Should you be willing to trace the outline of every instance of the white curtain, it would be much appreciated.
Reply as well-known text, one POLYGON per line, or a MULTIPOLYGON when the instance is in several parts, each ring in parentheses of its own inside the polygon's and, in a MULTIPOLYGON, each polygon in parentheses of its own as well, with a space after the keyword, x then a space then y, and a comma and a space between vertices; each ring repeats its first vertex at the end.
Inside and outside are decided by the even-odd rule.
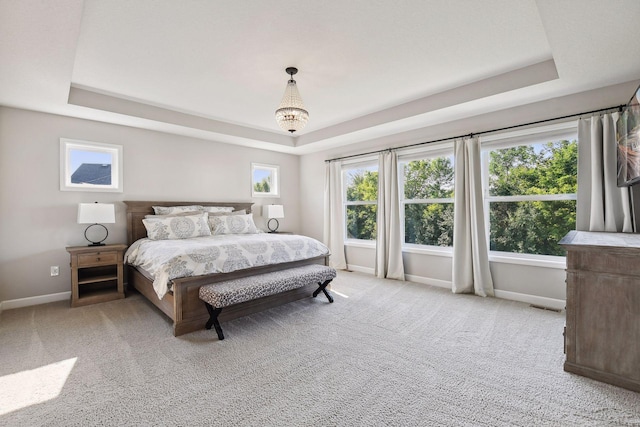
POLYGON ((400 208, 398 184, 397 156, 394 151, 380 153, 379 157, 378 178, 377 230, 375 274, 380 278, 404 280, 404 269, 402 255, 402 226, 400 216, 400 208))
POLYGON ((344 244, 344 219, 342 193, 342 179, 341 162, 334 161, 327 163, 325 177, 324 200, 324 242, 330 250, 331 254, 329 264, 333 268, 345 270, 347 269, 344 244))
POLYGON ((481 296, 494 296, 493 283, 489 267, 481 176, 480 144, 477 138, 467 138, 454 141, 455 166, 454 171, 454 213, 452 289, 453 293, 474 293, 481 296))
POLYGON ((595 115, 590 118, 578 120, 578 179, 576 229, 583 231, 633 232, 629 196, 629 187, 617 188, 616 133, 616 123, 619 113, 612 114, 595 115))

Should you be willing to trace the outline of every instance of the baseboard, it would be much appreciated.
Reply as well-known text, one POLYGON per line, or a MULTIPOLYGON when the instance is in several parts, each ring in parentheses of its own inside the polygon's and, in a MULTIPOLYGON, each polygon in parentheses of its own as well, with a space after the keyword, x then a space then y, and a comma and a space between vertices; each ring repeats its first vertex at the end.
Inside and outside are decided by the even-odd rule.
MULTIPOLYGON (((564 310, 566 305, 565 300, 551 298, 496 289, 494 292, 496 298, 522 302, 556 310, 564 310)), ((405 279, 412 282, 434 286, 448 289, 452 289, 452 283, 449 281, 424 277, 420 276, 405 274, 405 279)), ((374 275, 374 269, 370 268, 352 265, 348 265, 348 270, 374 275)))
POLYGON ((375 269, 371 268, 353 265, 348 264, 347 266, 347 270, 357 272, 373 275, 375 275, 375 269))
MULTIPOLYGON (((559 310, 564 310, 566 305, 565 300, 557 299, 501 290, 495 290, 495 297, 503 299, 517 301, 544 307, 559 310)), ((0 302, 0 311, 30 306, 65 300, 69 300, 71 296, 71 291, 58 293, 17 299, 0 302)), ((451 289, 451 282, 438 279, 428 278, 412 275, 405 275, 406 280, 417 283, 425 284, 442 288, 451 289)), ((367 274, 374 275, 374 269, 370 268, 352 265, 348 265, 348 270, 367 274)))
POLYGON ((494 290, 496 298, 498 298, 523 302, 546 308, 557 310, 564 310, 567 302, 564 300, 519 293, 501 290, 494 290))
POLYGON ((405 274, 405 278, 407 281, 424 284, 444 288, 451 290, 452 286, 452 282, 438 279, 428 278, 420 276, 412 275, 405 274))
POLYGON ((7 300, 0 303, 0 311, 30 306, 38 305, 53 302, 65 300, 70 300, 71 296, 71 291, 66 291, 66 292, 23 298, 11 300, 7 300))

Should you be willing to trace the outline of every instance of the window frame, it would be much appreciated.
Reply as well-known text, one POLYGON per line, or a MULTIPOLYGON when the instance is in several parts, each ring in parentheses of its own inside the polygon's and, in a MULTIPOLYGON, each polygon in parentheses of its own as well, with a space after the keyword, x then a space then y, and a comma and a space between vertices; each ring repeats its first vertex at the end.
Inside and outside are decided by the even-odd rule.
POLYGON ((251 162, 251 191, 252 197, 260 197, 279 198, 280 196, 279 186, 280 174, 280 169, 278 165, 265 164, 251 162), (255 191, 255 185, 262 181, 256 181, 255 176, 255 171, 268 171, 271 176, 271 188, 269 192, 255 191))
POLYGON ((566 256, 550 255, 496 251, 490 249, 491 241, 490 204, 499 202, 556 201, 577 200, 577 193, 548 194, 536 195, 491 196, 489 186, 489 160, 491 151, 525 145, 542 144, 552 141, 567 140, 578 140, 578 131, 576 122, 566 122, 556 124, 498 134, 480 138, 481 150, 481 177, 482 181, 485 228, 489 258, 490 262, 521 264, 554 268, 565 268, 566 262, 566 256))
POLYGON ((123 192, 123 147, 118 145, 94 142, 64 138, 60 138, 60 191, 106 192, 123 192), (72 164, 72 151, 79 151, 106 154, 111 155, 111 184, 76 184, 71 182, 72 176, 75 171, 71 170, 72 164))
MULTIPOLYGON (((366 239, 348 238, 348 223, 347 206, 353 206, 373 205, 377 208, 378 202, 378 198, 374 201, 347 201, 347 185, 348 181, 347 176, 348 171, 358 169, 364 169, 372 167, 375 167, 377 173, 379 170, 379 163, 377 158, 368 158, 355 161, 343 163, 341 168, 342 190, 343 228, 344 236, 343 236, 345 245, 375 247, 377 239, 377 234, 375 239, 366 239)), ((376 222, 377 220, 377 210, 376 211, 376 222)))
MULTIPOLYGON (((453 254, 453 246, 426 245, 406 242, 405 230, 406 226, 405 221, 405 210, 407 204, 436 204, 449 203, 454 204, 454 195, 450 198, 405 199, 404 183, 405 185, 404 165, 413 161, 439 158, 440 157, 452 157, 453 161, 453 167, 455 173, 455 153, 453 140, 431 146, 408 151, 403 153, 398 156, 397 172, 398 172, 398 185, 400 210, 402 247, 404 251, 420 253, 425 252, 439 254, 453 254)), ((455 178, 453 184, 455 190, 455 178)))

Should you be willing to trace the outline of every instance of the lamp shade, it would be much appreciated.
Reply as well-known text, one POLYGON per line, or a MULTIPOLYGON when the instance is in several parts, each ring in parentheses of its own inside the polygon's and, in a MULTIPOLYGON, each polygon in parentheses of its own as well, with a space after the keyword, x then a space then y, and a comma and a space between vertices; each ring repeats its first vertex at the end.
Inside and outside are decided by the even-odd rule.
POLYGON ((115 223, 115 204, 109 204, 99 203, 80 203, 78 206, 78 212, 77 223, 80 224, 115 223))
POLYGON ((284 218, 284 212, 283 205, 264 205, 262 211, 262 215, 263 217, 271 219, 276 218, 284 218))

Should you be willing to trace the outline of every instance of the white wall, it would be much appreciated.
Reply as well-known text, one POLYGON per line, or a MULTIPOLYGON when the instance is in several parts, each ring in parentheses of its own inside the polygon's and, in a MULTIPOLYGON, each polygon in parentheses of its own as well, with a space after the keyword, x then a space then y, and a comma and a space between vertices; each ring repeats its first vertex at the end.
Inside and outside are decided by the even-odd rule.
POLYGON ((76 224, 77 204, 81 202, 115 202, 117 223, 108 225, 109 237, 106 243, 126 243, 126 221, 124 200, 229 201, 254 201, 254 219, 259 227, 265 229, 259 205, 278 202, 284 205, 286 217, 280 221, 280 230, 300 232, 299 177, 299 160, 297 156, 201 140, 134 128, 3 107, 0 111, 0 302, 60 293, 70 291, 69 257, 64 247, 86 244, 83 233, 86 226, 76 224), (63 192, 59 190, 59 137, 123 145, 124 193, 63 192), (251 162, 280 165, 281 198, 251 198, 251 162), (50 266, 60 265, 60 276, 50 277, 50 266))
MULTIPOLYGON (((613 86, 495 112, 382 138, 372 141, 302 156, 299 167, 305 172, 301 176, 301 211, 305 220, 302 224, 302 233, 322 240, 323 233, 323 199, 325 160, 338 157, 444 138, 485 131, 624 104, 628 101, 639 82, 635 81, 613 86)), ((564 269, 516 264, 492 261, 491 269, 497 296, 514 299, 521 299, 562 309, 566 297, 564 269)), ((448 287, 451 281, 451 258, 426 254, 404 253, 405 272, 411 280, 448 287)), ((369 248, 348 247, 346 251, 348 265, 355 270, 373 271, 376 251, 369 248)))
MULTIPOLYGON (((70 288, 69 258, 64 247, 85 244, 83 233, 85 226, 75 223, 78 202, 116 202, 117 223, 109 226, 109 243, 125 242, 126 229, 124 200, 167 200, 204 201, 209 200, 252 201, 259 205, 276 202, 284 204, 286 213, 280 228, 322 239, 325 159, 513 125, 625 103, 639 82, 624 84, 447 123, 359 144, 300 157, 139 129, 9 108, 0 107, 0 302, 68 292, 70 288), (59 192, 59 137, 124 145, 124 193, 59 192), (281 199, 250 199, 250 162, 257 162, 280 165, 281 199), (49 277, 49 266, 60 265, 60 277, 49 277)), ((560 301, 565 298, 564 270, 492 262, 491 267, 497 290, 504 296, 528 295, 560 301)), ((404 253, 407 273, 412 280, 446 286, 451 280, 451 258, 422 254, 404 253)), ((374 268, 375 251, 369 248, 348 247, 347 262, 366 271, 374 268)), ((264 221, 256 215, 256 224, 264 228, 264 221)))

